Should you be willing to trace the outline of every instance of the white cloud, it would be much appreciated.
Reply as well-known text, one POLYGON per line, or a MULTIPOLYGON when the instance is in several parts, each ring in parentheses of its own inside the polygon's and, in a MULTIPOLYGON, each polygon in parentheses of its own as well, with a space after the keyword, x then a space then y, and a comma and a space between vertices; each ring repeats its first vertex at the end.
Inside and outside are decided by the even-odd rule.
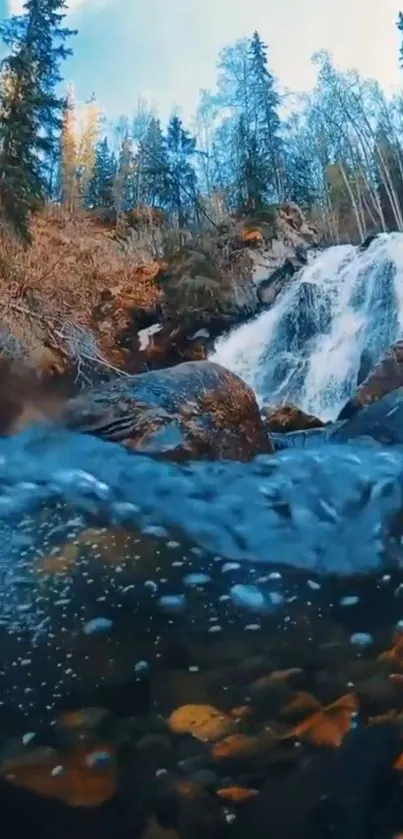
MULTIPOLYGON (((89 6, 93 9, 98 9, 108 4, 112 0, 69 0, 68 5, 68 12, 73 13, 79 10, 84 6, 89 7, 89 6)), ((23 4, 24 0, 8 0, 8 9, 10 15, 20 14, 23 9, 23 4)))

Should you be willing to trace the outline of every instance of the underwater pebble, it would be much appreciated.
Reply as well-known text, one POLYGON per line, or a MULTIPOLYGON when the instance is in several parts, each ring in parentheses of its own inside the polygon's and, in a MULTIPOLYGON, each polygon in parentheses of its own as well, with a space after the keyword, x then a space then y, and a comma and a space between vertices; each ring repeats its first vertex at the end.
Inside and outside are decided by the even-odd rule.
POLYGON ((240 563, 234 562, 227 562, 222 566, 221 571, 222 573, 226 573, 233 570, 237 570, 241 567, 240 563))
POLYGON ((159 598, 158 602, 161 609, 168 612, 176 612, 181 611, 185 608, 186 604, 186 598, 184 594, 180 594, 176 595, 166 595, 159 598))
POLYGON ((84 626, 83 631, 85 635, 89 635, 101 633, 109 631, 113 625, 113 621, 107 618, 100 617, 91 620, 87 622, 84 626))
POLYGON ((355 605, 359 602, 359 597, 357 596, 348 596, 341 598, 339 602, 339 605, 343 607, 347 607, 355 605))
POLYGON ((22 742, 24 746, 29 744, 35 736, 35 732, 29 732, 22 736, 22 742))
POLYGON ((307 586, 312 590, 319 590, 321 587, 322 586, 318 583, 312 580, 308 580, 307 582, 307 586))
POLYGON ((245 632, 246 631, 258 631, 260 628, 261 630, 261 625, 257 624, 249 624, 244 627, 245 632))
POLYGON ((256 587, 252 585, 236 584, 230 589, 230 595, 233 602, 236 606, 244 607, 253 611, 256 610, 262 610, 265 606, 265 598, 261 591, 256 587))
POLYGON ((374 642, 373 636, 371 634, 362 632, 358 632, 351 635, 350 639, 350 643, 356 646, 362 647, 371 646, 374 642))
POLYGON ((395 625, 396 630, 403 631, 403 619, 399 619, 401 620, 397 621, 396 626, 395 625))

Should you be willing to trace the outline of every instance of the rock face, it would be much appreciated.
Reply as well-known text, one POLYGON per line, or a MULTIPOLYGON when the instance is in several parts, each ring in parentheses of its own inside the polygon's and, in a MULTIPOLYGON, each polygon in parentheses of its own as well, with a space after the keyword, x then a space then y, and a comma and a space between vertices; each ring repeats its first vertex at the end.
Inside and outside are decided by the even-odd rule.
POLYGON ((294 405, 285 405, 274 409, 270 408, 264 408, 262 412, 266 428, 270 432, 280 433, 297 432, 312 429, 323 428, 325 424, 319 419, 313 415, 309 415, 294 405))
POLYGON ((120 378, 98 390, 93 390, 68 401, 60 417, 62 424, 70 429, 112 440, 141 451, 176 458, 197 457, 230 459, 248 461, 258 454, 273 452, 273 446, 265 431, 253 392, 240 378, 214 363, 203 361, 182 363, 173 368, 153 371, 135 376, 120 378))
POLYGON ((365 380, 359 387, 353 398, 349 400, 340 413, 339 419, 349 419, 364 407, 369 405, 381 399, 387 394, 403 386, 403 341, 399 341, 393 345, 379 363, 369 374, 365 380))
POLYGON ((384 445, 403 444, 403 386, 363 408, 339 427, 332 435, 333 442, 347 442, 363 436, 371 438, 384 445))

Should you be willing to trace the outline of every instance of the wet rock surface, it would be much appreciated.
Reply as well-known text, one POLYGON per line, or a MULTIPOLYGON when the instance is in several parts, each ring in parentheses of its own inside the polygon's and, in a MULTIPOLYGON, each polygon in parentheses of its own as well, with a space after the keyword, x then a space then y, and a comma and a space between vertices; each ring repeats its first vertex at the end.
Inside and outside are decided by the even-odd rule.
POLYGON ((335 442, 351 441, 360 437, 367 437, 386 446, 397 445, 402 445, 403 441, 403 389, 401 387, 363 407, 349 419, 338 427, 331 436, 335 442))
POLYGON ((358 389, 355 395, 349 401, 340 413, 339 419, 348 419, 354 415, 363 408, 381 399, 390 392, 403 387, 403 341, 398 341, 391 347, 387 353, 381 360, 369 373, 358 389))
POLYGON ((325 423, 316 417, 312 415, 307 414, 296 406, 290 405, 285 405, 278 408, 264 408, 262 412, 266 428, 270 432, 283 433, 296 432, 324 427, 325 423))
POLYGON ((137 450, 149 453, 169 454, 175 457, 207 457, 249 460, 257 455, 274 450, 265 432, 253 392, 241 379, 223 368, 210 362, 190 362, 168 369, 123 378, 97 391, 90 391, 68 402, 59 420, 67 428, 121 442, 137 450))

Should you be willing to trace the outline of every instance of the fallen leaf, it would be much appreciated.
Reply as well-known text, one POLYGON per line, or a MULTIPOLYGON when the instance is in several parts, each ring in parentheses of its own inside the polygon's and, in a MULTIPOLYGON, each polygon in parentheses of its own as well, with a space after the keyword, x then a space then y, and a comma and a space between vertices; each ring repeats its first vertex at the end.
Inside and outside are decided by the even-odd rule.
POLYGON ((292 717, 295 715, 307 715, 315 712, 322 708, 321 703, 311 694, 305 691, 301 691, 296 694, 296 696, 287 703, 281 711, 281 715, 284 717, 292 717))
POLYGON ((0 767, 0 774, 12 783, 48 797, 56 798, 71 806, 93 807, 98 806, 113 797, 117 788, 117 781, 114 755, 109 744, 97 744, 96 748, 80 748, 62 756, 52 749, 38 749, 19 758, 3 762, 0 767), (98 755, 102 760, 97 760, 98 755))
POLYGON ((380 654, 378 658, 382 661, 391 663, 395 666, 400 666, 403 670, 403 635, 400 631, 394 635, 394 643, 393 647, 380 654))
POLYGON ((345 736, 351 727, 351 720, 352 714, 356 712, 358 707, 358 703, 356 697, 352 694, 346 694, 330 705, 314 713, 300 723, 287 734, 284 739, 292 736, 301 739, 307 739, 319 746, 329 746, 336 747, 340 746, 345 736))
POLYGON ((272 749, 275 744, 277 744, 279 739, 271 730, 267 729, 258 736, 253 736, 241 733, 232 734, 213 744, 211 751, 212 756, 216 759, 226 759, 239 758, 262 754, 272 749))
POLYGON ((228 715, 219 711, 212 706, 206 705, 188 704, 180 707, 173 711, 168 721, 171 730, 177 733, 190 733, 196 738, 205 742, 213 740, 225 735, 233 729, 235 724, 233 719, 228 715))
POLYGON ((234 786, 225 788, 216 791, 219 798, 227 802, 234 803, 241 803, 250 799, 258 795, 258 790, 250 788, 239 787, 237 786, 234 786))

